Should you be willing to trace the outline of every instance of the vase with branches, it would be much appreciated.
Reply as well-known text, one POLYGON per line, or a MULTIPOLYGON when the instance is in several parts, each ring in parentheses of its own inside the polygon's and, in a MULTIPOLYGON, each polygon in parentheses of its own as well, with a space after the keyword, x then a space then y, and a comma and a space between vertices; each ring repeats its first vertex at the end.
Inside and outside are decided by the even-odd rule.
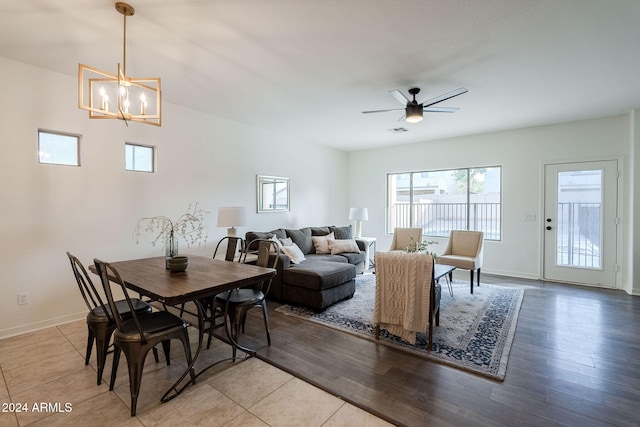
POLYGON ((198 202, 191 202, 188 207, 187 212, 180 216, 174 221, 165 216, 146 217, 139 219, 133 233, 134 238, 138 244, 143 234, 148 234, 152 236, 151 244, 154 246, 159 242, 163 242, 165 246, 165 250, 167 259, 178 255, 178 236, 182 237, 185 241, 188 247, 195 245, 200 246, 206 243, 208 236, 208 228, 204 223, 204 215, 210 213, 200 208, 198 202))
POLYGON ((434 262, 437 258, 437 254, 435 252, 429 251, 429 245, 438 244, 438 241, 427 241, 423 240, 418 242, 419 241, 414 241, 414 237, 409 235, 410 244, 403 250, 406 252, 418 252, 432 255, 434 262))

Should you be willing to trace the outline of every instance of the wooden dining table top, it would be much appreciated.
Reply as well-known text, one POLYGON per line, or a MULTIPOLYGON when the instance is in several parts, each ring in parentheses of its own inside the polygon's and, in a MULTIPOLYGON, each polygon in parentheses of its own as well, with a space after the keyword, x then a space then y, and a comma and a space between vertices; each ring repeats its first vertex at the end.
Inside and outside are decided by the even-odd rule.
MULTIPOLYGON (((276 274, 276 269, 214 259, 207 257, 188 255, 188 268, 182 272, 173 272, 165 268, 165 257, 158 257, 110 262, 111 266, 115 268, 128 288, 139 293, 169 305, 175 305, 194 300, 209 297, 228 290, 251 285, 270 278, 276 274)), ((96 273, 95 266, 90 265, 90 270, 96 273)))

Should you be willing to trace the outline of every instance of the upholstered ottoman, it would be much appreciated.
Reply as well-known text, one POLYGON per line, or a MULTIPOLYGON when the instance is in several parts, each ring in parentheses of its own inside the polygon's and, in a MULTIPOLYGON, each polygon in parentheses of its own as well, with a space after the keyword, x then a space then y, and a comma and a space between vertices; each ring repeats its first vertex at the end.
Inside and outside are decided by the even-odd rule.
POLYGON ((282 271, 282 282, 288 284, 282 288, 282 298, 286 301, 306 306, 319 311, 339 301, 350 298, 355 294, 355 287, 356 266, 348 263, 316 260, 306 260, 299 264, 293 265, 288 269, 282 271))

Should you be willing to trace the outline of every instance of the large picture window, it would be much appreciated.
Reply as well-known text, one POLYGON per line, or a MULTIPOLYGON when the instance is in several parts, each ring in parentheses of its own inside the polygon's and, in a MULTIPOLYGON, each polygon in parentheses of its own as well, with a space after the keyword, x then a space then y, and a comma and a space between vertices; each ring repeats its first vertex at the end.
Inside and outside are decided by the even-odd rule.
POLYGON ((395 227, 421 227, 425 236, 448 237, 451 230, 466 230, 483 231, 485 240, 501 240, 501 166, 491 167, 465 168, 448 170, 399 173, 388 174, 387 185, 387 232, 392 233, 395 227))

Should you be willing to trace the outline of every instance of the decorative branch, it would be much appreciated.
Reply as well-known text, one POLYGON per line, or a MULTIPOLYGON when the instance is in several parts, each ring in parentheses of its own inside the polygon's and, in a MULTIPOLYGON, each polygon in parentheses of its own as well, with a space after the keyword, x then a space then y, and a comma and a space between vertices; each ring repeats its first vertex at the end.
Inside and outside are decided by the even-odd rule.
POLYGON ((200 208, 198 202, 191 202, 188 207, 187 212, 179 217, 174 221, 165 216, 146 217, 139 219, 133 232, 133 237, 138 245, 143 232, 155 236, 151 242, 154 247, 160 241, 163 243, 171 234, 181 236, 186 242, 188 248, 192 245, 200 246, 206 243, 208 236, 208 227, 203 224, 204 215, 210 213, 200 208))
POLYGON ((411 234, 408 239, 412 242, 403 250, 406 252, 419 252, 429 254, 433 256, 434 260, 437 258, 437 254, 428 250, 429 245, 438 244, 438 241, 427 241, 423 240, 419 242, 414 242, 414 238, 411 234))

